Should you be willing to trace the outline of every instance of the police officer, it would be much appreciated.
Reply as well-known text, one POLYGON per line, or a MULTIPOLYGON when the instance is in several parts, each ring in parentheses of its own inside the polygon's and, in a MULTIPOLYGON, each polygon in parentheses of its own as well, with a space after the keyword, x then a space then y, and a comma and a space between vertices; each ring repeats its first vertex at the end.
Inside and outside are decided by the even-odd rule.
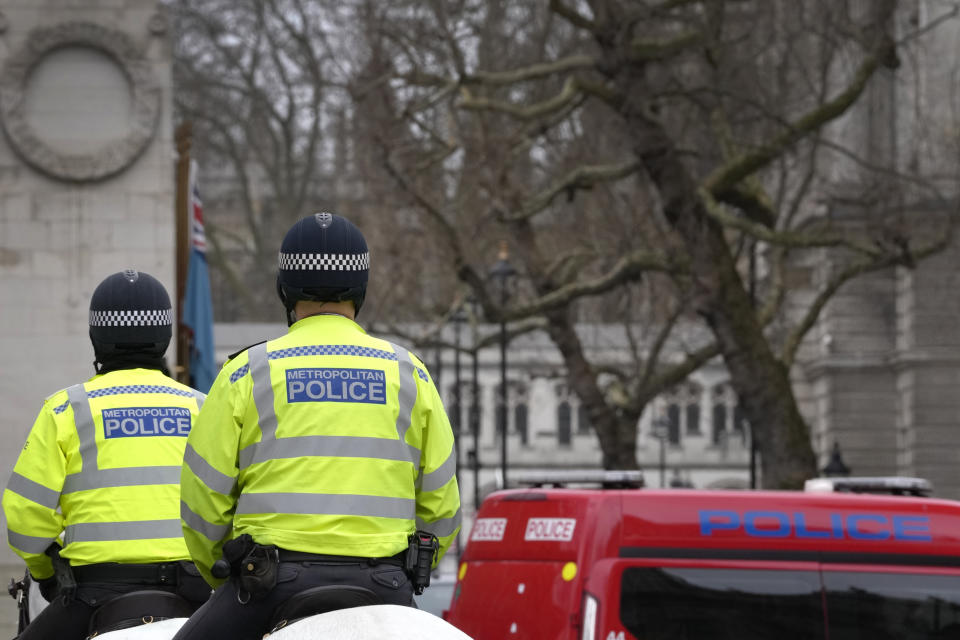
POLYGON ((83 640, 94 611, 114 596, 138 590, 158 589, 177 593, 191 601, 189 613, 209 597, 210 591, 190 561, 179 521, 179 480, 186 438, 205 396, 167 376, 164 355, 171 338, 171 302, 163 286, 152 276, 134 269, 108 276, 94 291, 89 309, 89 333, 95 353, 95 377, 48 396, 21 452, 2 499, 10 547, 25 560, 30 573, 50 603, 18 638, 22 640, 83 640), (62 538, 57 580, 52 551, 59 546, 62 538))
POLYGON ((318 213, 299 220, 286 234, 279 255, 278 292, 291 327, 285 336, 252 346, 229 361, 220 372, 188 441, 181 482, 184 537, 200 572, 214 585, 224 582, 213 564, 222 556, 231 563, 231 577, 174 637, 178 640, 215 638, 260 639, 267 630, 273 610, 295 593, 324 585, 350 585, 371 591, 383 603, 414 606, 412 576, 403 566, 415 529, 438 545, 419 557, 434 567, 460 529, 460 510, 452 431, 436 387, 422 362, 403 347, 369 335, 354 321, 366 295, 370 255, 363 235, 348 219, 329 213, 318 213))

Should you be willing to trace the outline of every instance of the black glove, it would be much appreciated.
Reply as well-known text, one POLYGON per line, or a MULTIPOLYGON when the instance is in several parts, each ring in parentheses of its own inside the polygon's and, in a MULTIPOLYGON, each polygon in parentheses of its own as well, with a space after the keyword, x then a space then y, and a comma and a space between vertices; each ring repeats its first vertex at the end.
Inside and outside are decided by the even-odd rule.
POLYGON ((242 534, 242 535, 225 543, 222 549, 222 558, 216 561, 211 569, 211 574, 217 578, 225 578, 231 575, 239 575, 239 564, 242 559, 248 555, 256 544, 249 534, 242 534))
POLYGON ((57 597, 59 590, 58 583, 55 576, 52 576, 47 578, 38 580, 34 578, 34 580, 38 585, 40 592, 44 599, 48 602, 52 602, 57 597))

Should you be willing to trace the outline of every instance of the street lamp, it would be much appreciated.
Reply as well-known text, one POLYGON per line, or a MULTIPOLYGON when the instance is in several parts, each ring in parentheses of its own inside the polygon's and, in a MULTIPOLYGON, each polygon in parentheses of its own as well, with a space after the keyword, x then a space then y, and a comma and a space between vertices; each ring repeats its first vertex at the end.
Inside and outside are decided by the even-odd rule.
POLYGON ((516 275, 516 271, 508 259, 508 249, 506 241, 501 242, 497 263, 492 266, 489 273, 491 277, 499 282, 500 294, 500 307, 499 311, 500 329, 500 366, 501 382, 499 392, 499 401, 497 421, 500 433, 501 455, 501 469, 502 487, 507 489, 507 402, 508 398, 507 383, 507 357, 506 353, 507 343, 506 320, 504 312, 508 298, 508 283, 511 278, 516 275))
POLYGON ((665 448, 666 442, 669 436, 669 420, 662 414, 652 420, 652 434, 659 442, 659 464, 660 486, 662 488, 666 487, 665 474, 666 469, 665 448))
MULTIPOLYGON (((460 487, 461 448, 462 426, 462 408, 460 343, 461 325, 467 319, 464 309, 460 306, 451 317, 454 327, 454 399, 455 411, 453 425, 455 454, 455 475, 458 487, 460 487)), ((458 559, 461 551, 459 531, 457 537, 457 547, 458 559)))
MULTIPOLYGON (((472 376, 471 389, 471 400, 468 415, 469 429, 472 436, 473 447, 467 454, 469 464, 473 472, 474 512, 479 512, 480 502, 480 488, 479 475, 481 463, 480 458, 479 428, 480 422, 478 371, 478 357, 476 324, 474 320, 472 328, 471 372, 472 376)), ((464 304, 469 308, 470 318, 476 320, 477 300, 472 296, 468 296, 464 304)))
POLYGON ((844 462, 841 455, 839 443, 834 441, 834 443, 830 458, 821 471, 824 477, 846 477, 850 476, 851 470, 844 462))
POLYGON ((472 356, 472 369, 471 402, 469 417, 470 426, 473 442, 473 480, 475 513, 479 511, 480 503, 479 473, 481 465, 480 456, 479 430, 480 420, 478 373, 478 355, 476 347, 476 336, 474 336, 472 356))

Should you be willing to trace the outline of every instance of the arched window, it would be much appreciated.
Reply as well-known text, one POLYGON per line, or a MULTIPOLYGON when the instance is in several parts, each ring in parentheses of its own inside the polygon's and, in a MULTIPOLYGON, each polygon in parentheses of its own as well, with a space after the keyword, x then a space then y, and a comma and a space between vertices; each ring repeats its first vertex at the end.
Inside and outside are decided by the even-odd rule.
POLYGON ((700 420, 701 412, 700 407, 702 392, 702 387, 698 384, 694 382, 689 382, 685 385, 683 401, 685 405, 685 434, 693 436, 697 436, 701 435, 701 429, 700 420))
POLYGON ((713 415, 712 436, 712 442, 716 445, 739 447, 748 444, 748 433, 749 425, 746 420, 742 407, 739 403, 737 395, 728 382, 714 385, 712 392, 713 415))
POLYGON ((716 445, 720 444, 726 430, 727 412, 726 404, 718 403, 713 406, 711 433, 711 442, 716 445))
POLYGON ((747 434, 748 424, 742 407, 739 403, 734 407, 733 418, 733 423, 732 428, 734 433, 738 435, 743 443, 746 443, 747 439, 747 434))
POLYGON ((585 434, 591 432, 591 427, 587 409, 582 403, 578 406, 577 415, 577 434, 585 434))
POLYGON ((561 446, 570 446, 572 438, 571 419, 571 406, 565 399, 559 403, 557 409, 557 424, 558 444, 561 446))
POLYGON ((670 404, 667 408, 668 432, 668 442, 673 445, 679 445, 681 437, 680 424, 680 407, 676 404, 670 404))
POLYGON ((700 404, 688 404, 686 407, 686 426, 687 434, 692 435, 698 435, 701 433, 700 426, 700 404))
POLYGON ((520 438, 521 444, 526 445, 528 444, 528 409, 526 404, 522 402, 518 402, 514 408, 514 418, 515 428, 520 438))
MULTIPOLYGON (((502 385, 498 384, 495 388, 495 411, 496 433, 499 438, 509 427, 509 413, 507 407, 503 405, 501 391, 502 385)), ((507 388, 509 394, 509 385, 507 388)))

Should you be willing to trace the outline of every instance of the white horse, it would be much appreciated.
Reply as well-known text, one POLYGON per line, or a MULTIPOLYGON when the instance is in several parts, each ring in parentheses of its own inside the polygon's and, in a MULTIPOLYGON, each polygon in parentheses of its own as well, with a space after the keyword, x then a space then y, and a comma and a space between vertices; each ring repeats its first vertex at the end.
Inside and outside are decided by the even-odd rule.
MULTIPOLYGON (((270 634, 268 640, 356 640, 374 638, 381 640, 404 640, 414 636, 421 640, 472 640, 469 636, 437 616, 419 609, 394 605, 370 605, 347 609, 337 610, 304 618, 270 634)), ((185 622, 187 618, 175 618, 97 635, 97 640, 170 640, 185 622)), ((31 581, 28 600, 30 619, 35 619, 47 604, 41 595, 37 584, 31 581)))
MULTIPOLYGON (((265 636, 271 640, 367 640, 374 638, 381 640, 406 640, 414 636, 420 640, 472 640, 469 636, 435 615, 414 608, 395 605, 371 605, 338 610, 305 618, 265 636)), ((107 633, 97 636, 97 640, 170 640, 185 622, 185 618, 176 618, 107 633)))

